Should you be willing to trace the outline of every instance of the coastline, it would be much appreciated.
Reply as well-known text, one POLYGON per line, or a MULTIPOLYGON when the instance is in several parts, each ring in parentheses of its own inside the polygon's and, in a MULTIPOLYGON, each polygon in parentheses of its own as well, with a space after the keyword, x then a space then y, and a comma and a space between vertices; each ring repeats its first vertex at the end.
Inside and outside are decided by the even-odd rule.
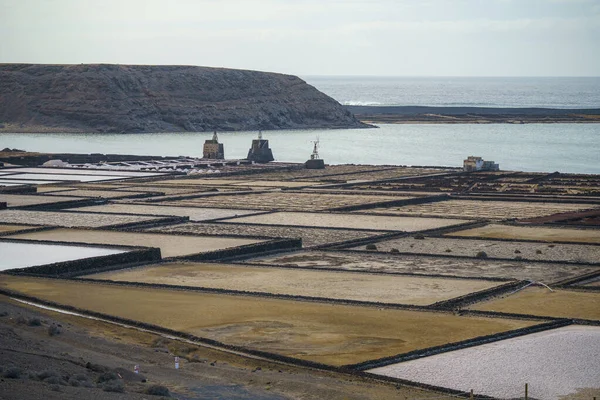
POLYGON ((439 107, 417 106, 344 106, 362 122, 368 123, 393 124, 486 124, 497 123, 522 124, 531 123, 600 123, 600 109, 562 109, 540 108, 503 108, 481 107, 439 107))

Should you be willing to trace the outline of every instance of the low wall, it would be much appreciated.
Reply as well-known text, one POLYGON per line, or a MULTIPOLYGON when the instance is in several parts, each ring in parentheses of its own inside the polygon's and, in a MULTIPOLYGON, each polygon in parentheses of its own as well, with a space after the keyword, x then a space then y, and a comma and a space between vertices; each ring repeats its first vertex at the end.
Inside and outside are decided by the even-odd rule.
POLYGON ((334 208, 328 209, 328 211, 345 212, 360 210, 365 210, 384 207, 401 206, 413 205, 429 203, 442 201, 451 198, 446 194, 442 194, 442 195, 419 197, 398 200, 386 201, 374 203, 341 207, 334 208))
MULTIPOLYGON (((138 248, 138 249, 122 253, 88 258, 29 267, 12 269, 3 271, 5 273, 16 275, 26 275, 49 276, 59 277, 64 275, 81 274, 85 272, 104 267, 114 265, 119 265, 135 263, 144 263, 155 262, 161 259, 160 249, 156 248, 138 248)), ((46 244, 57 244, 55 243, 43 242, 46 244)))
POLYGON ((228 259, 252 255, 256 256, 263 253, 273 251, 283 251, 298 250, 302 248, 302 240, 299 238, 293 238, 291 239, 280 239, 259 243, 244 245, 232 248, 200 253, 191 255, 173 258, 173 259, 193 261, 208 261, 212 260, 227 261, 228 259))
POLYGON ((515 282, 510 282, 502 285, 457 297, 432 304, 430 307, 448 310, 453 310, 458 309, 495 297, 510 293, 521 289, 531 284, 529 281, 517 281, 515 282))

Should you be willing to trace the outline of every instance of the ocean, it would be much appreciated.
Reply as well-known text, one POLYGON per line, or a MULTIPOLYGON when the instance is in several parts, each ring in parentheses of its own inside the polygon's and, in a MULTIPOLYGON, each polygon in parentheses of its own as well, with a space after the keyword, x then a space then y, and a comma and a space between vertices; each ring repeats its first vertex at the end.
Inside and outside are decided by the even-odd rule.
POLYGON ((554 108, 600 108, 600 77, 426 77, 347 77, 307 76, 302 78, 308 83, 345 105, 434 106, 479 107, 531 107, 554 108))
MULTIPOLYGON (((472 155, 499 162, 501 169, 537 172, 591 173, 600 174, 600 124, 488 124, 482 125, 466 124, 452 125, 406 124, 392 125, 379 125, 379 129, 304 130, 270 131, 264 132, 264 138, 269 139, 276 161, 303 162, 309 158, 314 140, 320 139, 320 156, 330 164, 420 165, 461 166, 463 158, 472 155)), ((379 78, 357 77, 304 77, 308 82, 342 103, 351 104, 396 105, 520 107, 584 108, 600 108, 600 78, 379 78)), ((203 141, 212 137, 212 133, 205 132, 185 133, 119 134, 23 134, 0 133, 0 149, 6 147, 42 152, 100 153, 176 156, 180 155, 201 157, 203 141)), ((228 132, 219 134, 220 141, 224 143, 226 157, 232 159, 244 159, 256 132, 228 132)))

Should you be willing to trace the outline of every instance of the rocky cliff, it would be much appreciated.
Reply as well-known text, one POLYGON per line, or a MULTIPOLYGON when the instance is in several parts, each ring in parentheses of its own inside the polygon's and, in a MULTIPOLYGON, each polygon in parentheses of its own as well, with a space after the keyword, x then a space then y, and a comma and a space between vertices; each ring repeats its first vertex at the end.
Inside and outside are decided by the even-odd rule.
POLYGON ((223 131, 310 128, 355 128, 368 126, 361 123, 347 110, 334 100, 295 76, 254 71, 188 66, 96 65, 56 65, 0 64, 0 130, 17 132, 146 132, 223 131))

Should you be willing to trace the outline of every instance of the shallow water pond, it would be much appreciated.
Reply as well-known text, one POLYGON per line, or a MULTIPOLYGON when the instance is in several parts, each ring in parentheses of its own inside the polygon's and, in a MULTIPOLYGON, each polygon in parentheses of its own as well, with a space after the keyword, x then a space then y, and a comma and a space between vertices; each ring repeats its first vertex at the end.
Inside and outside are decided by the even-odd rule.
POLYGON ((87 258, 115 254, 124 253, 126 250, 93 247, 75 246, 47 244, 6 242, 0 242, 0 271, 3 271, 15 268, 21 268, 87 258))

